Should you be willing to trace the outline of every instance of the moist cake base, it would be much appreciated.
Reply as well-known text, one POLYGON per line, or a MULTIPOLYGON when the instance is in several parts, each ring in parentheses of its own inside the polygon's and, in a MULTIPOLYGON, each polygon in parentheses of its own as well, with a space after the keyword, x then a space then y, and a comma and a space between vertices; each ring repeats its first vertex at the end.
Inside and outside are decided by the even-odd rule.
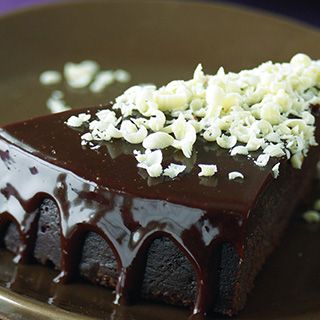
MULTIPOLYGON (((299 320, 305 320, 307 315, 317 318, 319 314, 318 302, 320 298, 318 271, 320 267, 320 261, 314 253, 314 246, 309 245, 320 242, 320 226, 308 224, 301 220, 301 214, 306 208, 299 208, 284 234, 279 245, 268 260, 256 279, 254 288, 250 294, 245 308, 235 318, 240 319, 277 319, 281 317, 294 317, 299 320), (292 281, 293 276, 297 281, 292 281)), ((38 263, 23 265, 17 265, 12 262, 14 255, 3 249, 0 249, 0 285, 20 294, 26 297, 30 297, 44 303, 43 310, 47 310, 46 303, 52 304, 66 310, 96 318, 108 318, 113 314, 115 319, 130 320, 148 320, 156 315, 156 319, 179 320, 185 320, 188 315, 188 310, 184 308, 174 307, 167 305, 142 301, 128 308, 113 306, 112 301, 113 297, 112 291, 101 286, 91 285, 80 280, 75 283, 67 285, 54 284, 52 280, 59 272, 38 263)), ((221 315, 214 315, 211 317, 221 319, 221 315)), ((308 199, 312 204, 314 199, 308 199)), ((0 297, 3 291, 0 287, 0 297)), ((20 310, 15 310, 20 315, 20 310)))

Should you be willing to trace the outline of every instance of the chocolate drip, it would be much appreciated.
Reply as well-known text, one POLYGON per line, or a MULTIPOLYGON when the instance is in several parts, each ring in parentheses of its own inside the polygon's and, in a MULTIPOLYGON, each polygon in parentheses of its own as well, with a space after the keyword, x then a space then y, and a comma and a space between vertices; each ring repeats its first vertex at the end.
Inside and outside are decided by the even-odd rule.
MULTIPOLYGON (((108 242, 117 259, 119 276, 116 292, 115 302, 121 304, 134 300, 141 285, 145 264, 147 250, 154 239, 163 236, 170 238, 184 253, 193 265, 197 279, 198 289, 193 314, 195 316, 203 315, 213 307, 218 260, 217 252, 220 245, 226 241, 236 248, 241 258, 246 228, 246 220, 260 193, 271 180, 271 168, 278 160, 273 158, 264 169, 259 168, 243 157, 230 157, 227 151, 219 149, 213 144, 199 142, 196 146, 195 156, 188 162, 188 173, 174 180, 143 178, 143 172, 138 171, 132 152, 133 147, 122 141, 115 141, 102 146, 99 150, 91 150, 80 146, 80 133, 65 126, 64 122, 73 112, 49 116, 9 126, 0 132, 0 173, 0 223, 11 220, 18 224, 21 235, 21 247, 18 254, 20 262, 32 255, 32 247, 38 217, 37 209, 44 198, 52 198, 60 209, 61 233, 61 273, 56 281, 69 282, 77 273, 83 238, 88 231, 96 232, 108 242), (198 163, 213 163, 219 166, 219 176, 201 181, 197 175, 197 167, 198 163), (227 173, 234 170, 242 171, 246 178, 241 182, 228 180, 227 173)), ((176 162, 181 158, 179 153, 173 153, 165 151, 165 162, 176 162)))

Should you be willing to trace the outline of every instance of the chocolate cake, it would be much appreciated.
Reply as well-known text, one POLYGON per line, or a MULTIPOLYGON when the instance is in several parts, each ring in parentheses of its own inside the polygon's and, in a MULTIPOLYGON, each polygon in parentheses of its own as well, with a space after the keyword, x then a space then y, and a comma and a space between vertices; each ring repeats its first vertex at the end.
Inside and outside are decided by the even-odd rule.
MULTIPOLYGON (((94 283, 116 288, 116 298, 118 302, 130 302, 141 297, 194 308, 194 314, 215 311, 230 315, 235 313, 243 307, 256 275, 276 244, 294 208, 304 194, 313 177, 319 151, 317 147, 311 148, 301 170, 294 169, 283 157, 280 166, 281 174, 278 179, 274 179, 270 170, 277 160, 273 157, 263 169, 241 156, 231 157, 227 151, 201 140, 196 143, 196 158, 191 160, 195 163, 202 163, 210 159, 219 165, 224 175, 200 179, 191 165, 186 163, 191 172, 175 179, 145 177, 137 168, 132 152, 133 146, 124 141, 105 143, 101 148, 94 150, 80 145, 80 132, 67 127, 63 122, 76 111, 37 118, 3 127, 0 132, 1 178, 1 232, 4 245, 17 254, 16 260, 23 262, 35 259, 44 264, 52 265, 61 271, 59 281, 75 281, 79 275, 94 283), (230 181, 227 177, 228 172, 240 168, 247 178, 243 181, 230 181)), ((165 157, 168 162, 180 155, 167 151, 165 157)))
POLYGON ((158 89, 152 85, 135 86, 127 90, 110 105, 41 117, 5 126, 0 131, 0 235, 5 247, 16 254, 15 262, 39 261, 62 271, 55 280, 62 282, 75 281, 82 277, 94 283, 115 289, 115 304, 136 303, 140 298, 193 308, 192 315, 201 317, 212 312, 233 315, 243 308, 258 272, 276 245, 295 207, 305 196, 313 180, 319 153, 320 123, 319 113, 320 61, 314 61, 304 54, 296 54, 289 63, 275 64, 268 62, 254 69, 226 74, 222 68, 213 76, 203 74, 201 64, 196 68, 193 79, 186 81, 178 80, 158 89))

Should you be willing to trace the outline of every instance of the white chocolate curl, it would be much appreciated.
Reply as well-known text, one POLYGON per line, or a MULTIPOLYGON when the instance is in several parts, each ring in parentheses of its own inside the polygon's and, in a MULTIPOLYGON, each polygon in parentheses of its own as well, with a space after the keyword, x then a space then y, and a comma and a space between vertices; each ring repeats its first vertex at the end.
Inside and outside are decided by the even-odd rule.
POLYGON ((216 165, 204 164, 200 164, 197 166, 199 166, 201 170, 199 174, 197 175, 201 177, 202 176, 209 177, 214 175, 218 170, 216 165))
POLYGON ((138 151, 134 151, 134 154, 138 162, 138 167, 145 169, 151 177, 159 177, 162 173, 162 164, 161 166, 162 158, 162 154, 161 150, 151 151, 148 148, 144 154, 138 151))
POLYGON ((233 180, 238 178, 240 179, 244 179, 244 175, 242 173, 235 171, 231 172, 228 174, 228 176, 229 180, 233 180))
POLYGON ((184 165, 180 165, 172 163, 167 167, 169 168, 164 169, 163 175, 171 178, 175 178, 176 177, 186 169, 186 166, 184 165))

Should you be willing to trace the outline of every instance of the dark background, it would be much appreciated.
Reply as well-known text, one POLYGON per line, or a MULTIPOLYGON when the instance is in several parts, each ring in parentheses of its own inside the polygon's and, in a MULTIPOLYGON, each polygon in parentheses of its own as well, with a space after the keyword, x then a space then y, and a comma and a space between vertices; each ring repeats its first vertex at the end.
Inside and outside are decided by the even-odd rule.
MULTIPOLYGON (((318 1, 302 0, 298 1, 292 0, 293 1, 285 0, 235 0, 223 0, 222 3, 234 3, 250 7, 257 8, 269 11, 278 14, 291 17, 312 25, 320 28, 320 0, 318 1)), ((208 2, 212 2, 212 0, 207 0, 208 2)))
MULTIPOLYGON (((320 0, 317 1, 313 0, 302 0, 298 1, 292 0, 291 1, 287 0, 220 0, 220 2, 225 3, 235 3, 242 6, 257 8, 281 15, 288 16, 317 27, 320 27, 320 0)), ((8 12, 23 7, 31 6, 31 5, 51 2, 58 1, 56 0, 0 0, 0 14, 8 12)), ((218 0, 193 0, 196 1, 202 1, 213 2, 218 0)))

